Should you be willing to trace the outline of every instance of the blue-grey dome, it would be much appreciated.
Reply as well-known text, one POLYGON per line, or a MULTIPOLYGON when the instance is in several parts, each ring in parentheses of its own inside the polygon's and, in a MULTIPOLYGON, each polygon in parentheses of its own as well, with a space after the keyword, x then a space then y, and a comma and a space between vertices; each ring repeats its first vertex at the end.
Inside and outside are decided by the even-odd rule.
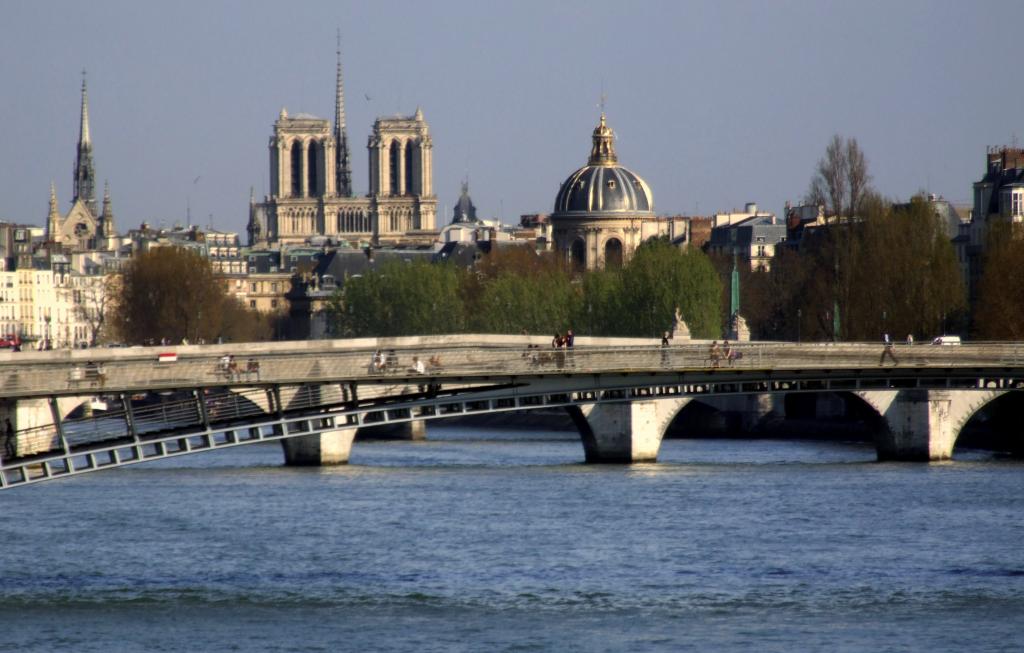
POLYGON ((614 148, 613 134, 602 113, 599 125, 594 129, 592 151, 587 165, 577 170, 563 182, 556 198, 554 209, 554 214, 575 213, 596 213, 629 214, 644 213, 653 214, 653 198, 650 188, 640 176, 618 164, 614 148))
POLYGON ((564 181, 555 200, 554 213, 578 212, 595 213, 653 213, 653 199, 650 189, 641 177, 624 167, 616 165, 587 165, 577 170, 564 181))

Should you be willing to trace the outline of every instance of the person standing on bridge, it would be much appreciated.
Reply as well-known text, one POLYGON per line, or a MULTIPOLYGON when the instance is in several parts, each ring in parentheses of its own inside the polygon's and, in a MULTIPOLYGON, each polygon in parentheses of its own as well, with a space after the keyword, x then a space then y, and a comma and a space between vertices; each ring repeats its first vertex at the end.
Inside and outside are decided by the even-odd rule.
POLYGON ((715 367, 716 368, 720 366, 721 350, 717 341, 713 341, 710 347, 709 352, 709 359, 711 367, 715 367))
POLYGON ((4 459, 12 459, 15 455, 15 436, 13 426, 9 418, 5 418, 4 437, 4 459))
POLYGON ((879 361, 879 365, 883 365, 886 357, 887 356, 892 359, 893 365, 899 365, 898 361, 894 353, 893 343, 888 333, 884 333, 884 348, 879 361))

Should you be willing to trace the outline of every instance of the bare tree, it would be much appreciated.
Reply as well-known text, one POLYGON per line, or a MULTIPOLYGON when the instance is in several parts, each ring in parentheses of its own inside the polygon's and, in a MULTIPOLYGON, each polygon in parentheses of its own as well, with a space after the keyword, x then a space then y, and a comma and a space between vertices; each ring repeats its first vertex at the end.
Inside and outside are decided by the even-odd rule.
POLYGON ((852 138, 846 139, 836 133, 832 138, 826 149, 825 156, 819 160, 805 200, 809 204, 825 205, 828 218, 849 218, 858 214, 865 196, 870 190, 870 176, 865 156, 856 139, 852 138))
POLYGON ((871 177, 868 171, 866 159, 856 139, 852 138, 846 140, 845 151, 848 200, 846 211, 846 217, 852 217, 860 214, 865 197, 870 191, 870 185, 871 177))
POLYGON ((82 284, 77 293, 77 300, 74 304, 74 310, 77 317, 85 326, 88 332, 89 346, 93 347, 98 344, 102 336, 107 317, 112 309, 118 289, 117 275, 109 274, 99 277, 87 277, 88 281, 82 284))

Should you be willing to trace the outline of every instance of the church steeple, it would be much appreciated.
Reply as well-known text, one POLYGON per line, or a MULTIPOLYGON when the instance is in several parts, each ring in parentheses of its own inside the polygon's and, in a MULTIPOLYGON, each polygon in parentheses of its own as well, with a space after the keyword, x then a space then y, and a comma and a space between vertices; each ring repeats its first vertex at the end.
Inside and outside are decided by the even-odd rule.
POLYGON ((56 195, 55 184, 51 181, 49 205, 49 210, 47 219, 46 236, 46 241, 50 242, 54 242, 58 236, 61 217, 58 208, 58 204, 56 195))
POLYGON ((81 110, 80 135, 77 150, 73 190, 73 201, 81 199, 94 214, 96 210, 95 189, 95 172, 92 157, 92 147, 89 126, 87 88, 86 83, 85 72, 83 69, 83 75, 81 97, 81 110))
POLYGON ((336 145, 335 150, 336 192, 338 196, 345 197, 352 196, 350 157, 348 145, 344 104, 343 78, 340 45, 340 28, 337 37, 337 66, 336 87, 335 134, 336 145))
POLYGON ((109 183, 105 181, 102 211, 98 220, 98 227, 97 236, 100 238, 108 238, 115 235, 114 217, 112 209, 111 200, 109 189, 109 183))

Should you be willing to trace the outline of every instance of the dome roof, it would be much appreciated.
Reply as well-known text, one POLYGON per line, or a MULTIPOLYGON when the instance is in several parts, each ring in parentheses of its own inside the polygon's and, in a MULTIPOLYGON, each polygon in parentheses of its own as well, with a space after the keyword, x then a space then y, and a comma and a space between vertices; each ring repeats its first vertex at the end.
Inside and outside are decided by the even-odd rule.
POLYGON ((572 173, 562 184, 555 201, 554 213, 597 213, 629 214, 644 213, 653 214, 653 198, 650 188, 641 177, 625 167, 618 165, 613 141, 614 135, 602 113, 598 126, 594 129, 592 150, 588 164, 572 173))
POLYGON ((555 200, 554 213, 576 212, 597 213, 616 212, 614 213, 653 213, 653 198, 650 190, 645 181, 635 173, 624 167, 616 165, 587 165, 577 170, 564 181, 555 200))

